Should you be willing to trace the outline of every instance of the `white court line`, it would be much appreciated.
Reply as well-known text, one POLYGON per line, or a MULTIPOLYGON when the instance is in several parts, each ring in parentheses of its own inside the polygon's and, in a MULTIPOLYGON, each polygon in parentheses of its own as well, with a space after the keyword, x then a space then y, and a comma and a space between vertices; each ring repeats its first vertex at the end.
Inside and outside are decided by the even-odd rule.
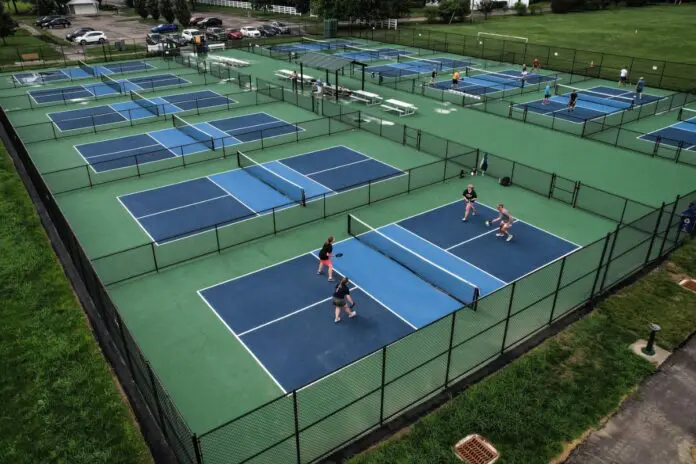
POLYGON ((444 249, 448 251, 452 249, 482 237, 498 230, 498 229, 494 228, 494 229, 488 231, 463 241, 455 244, 444 249))
POLYGON ((352 165, 353 165, 366 162, 371 160, 366 158, 367 159, 364 159, 348 163, 341 165, 339 165, 329 168, 313 172, 304 174, 307 177, 321 173, 327 172, 333 170, 338 169, 352 165))
MULTIPOLYGON (((281 164, 288 169, 294 172, 310 181, 319 186, 327 190, 327 192, 322 193, 322 195, 328 193, 334 192, 334 190, 326 186, 315 180, 310 178, 289 166, 281 162, 281 160, 274 161, 281 164)), ((286 179, 281 175, 274 172, 275 174, 284 179, 286 179)), ((303 189, 304 191, 304 188, 300 186, 297 186, 303 189)), ((295 183, 287 180, 295 185, 295 183)))
MULTIPOLYGON (((449 252, 452 247, 444 249, 415 233, 405 228, 397 223, 393 225, 401 229, 419 239, 435 247, 440 250, 445 251, 449 255, 458 260, 476 269, 494 279, 504 284, 509 283, 495 276, 475 265, 460 257, 449 252)), ((482 234, 474 238, 474 239, 479 237, 485 234, 482 234)), ((493 231, 490 231, 485 233, 487 234, 493 231)), ((383 226, 379 228, 383 228, 383 226)))
POLYGON ((270 372, 265 366, 257 357, 253 352, 241 339, 234 331, 218 313, 215 309, 206 299, 202 294, 200 289, 197 292, 201 298, 205 303, 213 312, 224 325, 228 330, 247 351, 251 356, 259 365, 263 370, 273 381, 280 389, 285 395, 287 392, 274 376, 270 372))
MULTIPOLYGON (((239 334, 240 338, 248 334, 256 331, 271 324, 275 323, 300 313, 312 308, 318 305, 332 300, 332 297, 328 297, 323 299, 287 314, 275 319, 259 325, 253 328, 239 334)), ((353 291, 360 288, 356 286, 354 286, 348 290, 353 291)))
MULTIPOLYGON (((132 148, 110 152, 91 155, 87 158, 89 159, 105 157, 121 153, 130 152, 139 150, 143 148, 157 147, 161 147, 168 150, 167 148, 162 145, 158 143, 158 144, 145 145, 143 146, 132 148)), ((118 158, 114 158, 116 159, 127 158, 135 155, 129 155, 118 158)), ((146 154, 149 152, 145 152, 141 154, 146 154)), ((100 143, 99 141, 95 143, 100 143)))
POLYGON ((249 210, 249 211, 257 216, 259 215, 258 212, 249 206, 238 198, 233 194, 218 183, 211 178, 211 176, 207 176, 207 179, 223 191, 226 192, 227 195, 231 197, 242 205, 249 210))
POLYGON ((137 217, 138 220, 162 214, 196 205, 212 201, 223 198, 227 198, 229 195, 226 194, 211 198, 210 198, 192 203, 164 210, 163 210, 137 217))
POLYGON ((125 205, 121 200, 121 196, 117 197, 116 197, 119 202, 122 206, 128 213, 139 226, 148 237, 150 238, 151 242, 157 243, 156 241, 150 234, 146 229, 140 222, 125 205))

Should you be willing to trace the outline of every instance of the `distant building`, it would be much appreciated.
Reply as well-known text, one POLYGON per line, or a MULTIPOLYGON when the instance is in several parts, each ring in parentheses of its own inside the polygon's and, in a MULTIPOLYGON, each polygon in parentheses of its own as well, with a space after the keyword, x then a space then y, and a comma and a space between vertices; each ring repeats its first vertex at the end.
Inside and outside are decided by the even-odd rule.
POLYGON ((99 15, 99 3, 95 0, 72 0, 67 4, 71 14, 76 16, 99 15))

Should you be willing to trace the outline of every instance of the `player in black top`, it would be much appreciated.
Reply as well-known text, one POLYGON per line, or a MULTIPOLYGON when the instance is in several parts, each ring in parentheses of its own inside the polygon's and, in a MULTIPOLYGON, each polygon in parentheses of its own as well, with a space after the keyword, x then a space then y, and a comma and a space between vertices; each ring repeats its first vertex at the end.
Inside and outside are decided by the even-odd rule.
POLYGON ((437 70, 435 69, 433 69, 431 73, 431 79, 430 84, 433 85, 435 84, 437 77, 437 70))
POLYGON ((340 313, 342 308, 351 318, 356 317, 357 312, 350 309, 355 306, 355 303, 350 295, 349 282, 348 277, 343 277, 336 286, 332 297, 332 301, 335 308, 335 322, 341 322, 340 313), (346 302, 350 303, 350 308, 346 302))
POLYGON ((464 190, 463 195, 465 206, 465 214, 461 221, 467 221, 469 214, 476 215, 475 203, 477 200, 477 195, 473 184, 469 184, 466 190, 464 190))
POLYGON ((317 271, 317 275, 321 275, 323 272, 323 267, 326 266, 328 267, 328 281, 333 281, 333 266, 331 258, 333 252, 333 248, 332 244, 334 240, 334 236, 329 236, 326 241, 323 245, 319 253, 319 257, 320 261, 319 266, 317 271))
POLYGON ((573 90, 570 95, 568 105, 568 111, 571 112, 573 111, 576 105, 578 95, 576 91, 577 90, 573 90))

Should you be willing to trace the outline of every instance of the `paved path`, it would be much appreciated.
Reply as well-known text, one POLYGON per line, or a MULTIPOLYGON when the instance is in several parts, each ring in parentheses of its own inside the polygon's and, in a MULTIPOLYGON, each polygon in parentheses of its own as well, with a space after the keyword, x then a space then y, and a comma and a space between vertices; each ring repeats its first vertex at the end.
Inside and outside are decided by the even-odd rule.
POLYGON ((600 430, 591 434, 570 456, 565 464, 696 464, 696 335, 693 335, 683 348, 679 349, 662 365, 660 369, 643 384, 633 396, 622 405, 619 412, 600 430))

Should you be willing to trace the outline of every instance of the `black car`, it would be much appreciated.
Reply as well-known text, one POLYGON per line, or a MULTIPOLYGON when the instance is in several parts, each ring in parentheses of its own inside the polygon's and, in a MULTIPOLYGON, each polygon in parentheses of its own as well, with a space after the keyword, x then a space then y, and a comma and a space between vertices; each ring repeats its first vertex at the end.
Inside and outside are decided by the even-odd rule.
POLYGON ((291 32, 289 27, 285 24, 281 22, 275 21, 271 22, 270 25, 275 28, 279 31, 279 34, 290 34, 291 32))
POLYGON ((204 29, 212 27, 219 27, 223 24, 221 19, 213 17, 207 17, 201 21, 196 24, 197 28, 204 29))
POLYGON ((83 35, 87 32, 94 31, 94 29, 89 27, 82 27, 74 30, 68 34, 66 36, 66 40, 71 41, 72 41, 77 37, 79 37, 83 35))
POLYGON ((70 27, 71 23, 68 19, 63 17, 59 17, 41 25, 42 28, 47 27, 45 28, 50 28, 61 27, 65 28, 70 27))
POLYGON ((266 24, 259 26, 258 29, 261 33, 262 36, 266 37, 270 37, 274 36, 278 34, 278 30, 275 28, 267 24, 266 24))
POLYGON ((183 38, 181 34, 174 34, 168 35, 164 37, 163 42, 170 45, 175 48, 183 47, 187 45, 188 41, 183 38))
POLYGON ((62 16, 58 15, 47 15, 49 16, 45 16, 38 18, 35 22, 35 26, 43 27, 42 25, 62 16))

